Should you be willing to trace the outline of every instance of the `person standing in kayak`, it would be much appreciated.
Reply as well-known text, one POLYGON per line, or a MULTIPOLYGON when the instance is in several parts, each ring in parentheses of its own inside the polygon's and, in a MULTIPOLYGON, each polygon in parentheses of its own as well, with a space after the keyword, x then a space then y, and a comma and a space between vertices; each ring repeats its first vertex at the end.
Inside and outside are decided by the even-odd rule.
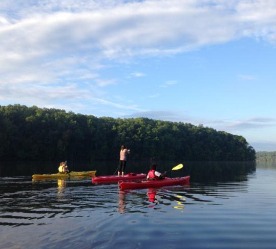
POLYGON ((166 173, 167 172, 161 173, 156 170, 157 167, 156 164, 153 164, 147 175, 147 180, 155 180, 164 179, 164 177, 166 173))
POLYGON ((118 176, 124 176, 125 168, 126 168, 127 156, 130 152, 130 151, 126 146, 122 145, 120 151, 120 162, 119 167, 118 176))

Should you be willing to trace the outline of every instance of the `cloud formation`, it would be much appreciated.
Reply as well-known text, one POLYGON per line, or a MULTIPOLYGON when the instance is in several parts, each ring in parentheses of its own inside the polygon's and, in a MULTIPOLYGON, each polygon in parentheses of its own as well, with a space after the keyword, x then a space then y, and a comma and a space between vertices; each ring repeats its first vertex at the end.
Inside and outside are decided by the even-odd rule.
MULTIPOLYGON (((1 0, 0 5, 0 98, 3 103, 13 103, 20 99, 24 104, 40 104, 44 106, 59 104, 59 99, 66 99, 67 109, 72 109, 81 97, 91 103, 96 103, 118 109, 125 109, 125 103, 121 102, 116 103, 106 93, 104 88, 121 83, 116 79, 102 76, 101 72, 112 63, 126 63, 134 58, 157 57, 183 53, 209 45, 224 43, 243 38, 260 39, 275 44, 276 40, 276 2, 272 0, 231 0, 227 1, 217 0, 158 0, 132 1, 122 0, 118 1, 102 0, 45 0, 41 1, 25 0, 19 0, 15 2, 8 0, 1 0)), ((129 106, 129 110, 142 110, 134 104, 129 106)), ((132 74, 136 77, 143 77, 143 72, 132 74)), ((166 86, 174 84, 167 81, 166 86)), ((245 76, 241 77, 248 79, 253 79, 245 76)))

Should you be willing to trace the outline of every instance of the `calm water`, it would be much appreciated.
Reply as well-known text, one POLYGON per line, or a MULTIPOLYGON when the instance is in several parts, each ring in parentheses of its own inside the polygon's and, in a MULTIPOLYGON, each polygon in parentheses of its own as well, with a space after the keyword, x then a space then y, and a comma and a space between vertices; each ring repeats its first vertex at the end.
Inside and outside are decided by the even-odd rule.
POLYGON ((127 192, 119 191, 117 185, 92 185, 90 179, 78 181, 68 180, 31 182, 30 177, 0 177, 0 237, 1 249, 74 248, 85 249, 116 248, 154 248, 195 248, 228 249, 241 248, 259 249, 275 248, 276 242, 275 236, 276 232, 276 168, 257 167, 256 171, 247 174, 238 181, 218 181, 209 183, 191 182, 190 186, 182 187, 169 187, 156 190, 135 190, 127 192))

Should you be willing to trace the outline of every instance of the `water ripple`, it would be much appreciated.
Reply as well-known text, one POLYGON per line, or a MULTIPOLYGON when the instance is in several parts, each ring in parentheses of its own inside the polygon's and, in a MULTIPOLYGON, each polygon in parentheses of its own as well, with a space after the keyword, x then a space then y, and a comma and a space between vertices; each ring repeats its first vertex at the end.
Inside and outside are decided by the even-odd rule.
POLYGON ((156 189, 147 189, 124 191, 119 191, 117 184, 105 185, 92 185, 90 180, 74 181, 56 181, 32 182, 27 178, 12 178, 0 179, 0 205, 1 249, 26 248, 30 249, 85 248, 101 249, 108 248, 149 248, 185 248, 217 248, 221 249, 238 248, 275 248, 276 219, 274 214, 276 207, 276 196, 271 179, 275 179, 276 173, 268 173, 261 171, 247 181, 231 182, 217 182, 205 184, 191 182, 191 186, 181 186, 156 189), (153 238, 159 238, 153 243, 153 238))

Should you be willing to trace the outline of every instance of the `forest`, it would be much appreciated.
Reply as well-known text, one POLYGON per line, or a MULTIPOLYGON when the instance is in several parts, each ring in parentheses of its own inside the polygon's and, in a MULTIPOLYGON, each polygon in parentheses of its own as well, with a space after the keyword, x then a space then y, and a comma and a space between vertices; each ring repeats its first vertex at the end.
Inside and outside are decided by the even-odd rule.
POLYGON ((118 160, 118 154, 122 143, 131 150, 132 160, 147 160, 151 158, 158 158, 158 160, 201 161, 255 161, 256 153, 253 147, 249 145, 244 137, 202 126, 197 126, 187 123, 156 120, 145 118, 129 118, 125 119, 105 117, 98 118, 92 115, 84 115, 57 109, 32 107, 16 104, 17 105, 0 106, 0 161, 20 160, 25 161, 61 161, 65 159, 70 160, 80 160, 88 162, 106 160, 118 160))

